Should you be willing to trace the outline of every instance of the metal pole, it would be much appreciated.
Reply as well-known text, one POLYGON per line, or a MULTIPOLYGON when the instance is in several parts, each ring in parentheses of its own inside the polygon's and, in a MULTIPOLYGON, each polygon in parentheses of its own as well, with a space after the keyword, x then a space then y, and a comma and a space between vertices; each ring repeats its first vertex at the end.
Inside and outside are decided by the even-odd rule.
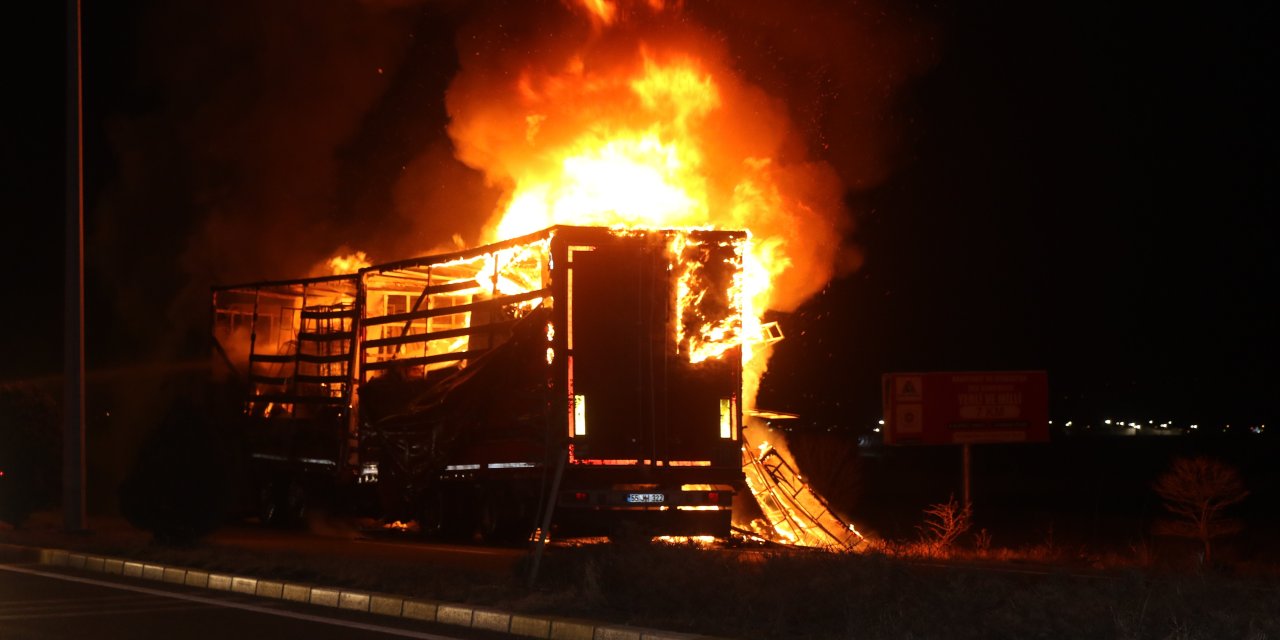
POLYGON ((556 505, 558 494, 568 455, 568 449, 564 448, 559 457, 552 485, 538 533, 539 537, 535 545, 533 559, 527 585, 531 589, 535 586, 539 572, 541 560, 549 535, 549 530, 556 505))
POLYGON ((68 531, 84 531, 86 518, 85 497, 84 315, 83 254, 83 159, 81 47, 81 27, 80 0, 67 0, 67 99, 66 132, 67 143, 66 174, 65 283, 64 332, 64 395, 63 492, 64 528, 68 531))
POLYGON ((970 483, 971 473, 971 453, 970 449, 971 445, 965 442, 962 446, 962 464, 963 486, 963 501, 962 508, 968 508, 971 503, 970 483))

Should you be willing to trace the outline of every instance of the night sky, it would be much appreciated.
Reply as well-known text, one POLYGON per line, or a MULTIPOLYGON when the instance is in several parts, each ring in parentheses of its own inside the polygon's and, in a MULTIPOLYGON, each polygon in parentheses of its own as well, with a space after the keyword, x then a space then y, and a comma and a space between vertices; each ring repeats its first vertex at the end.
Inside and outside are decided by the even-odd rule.
MULTIPOLYGON (((759 404, 858 429, 879 417, 879 376, 887 371, 1043 368, 1049 372, 1054 418, 1276 423, 1280 384, 1276 345, 1276 235, 1270 220, 1277 208, 1275 8, 1265 3, 1203 3, 1189 8, 1089 2, 973 2, 838 9, 870 39, 808 76, 788 73, 804 17, 776 17, 770 25, 747 25, 765 13, 687 0, 689 16, 724 28, 747 78, 790 98, 818 156, 841 169, 853 228, 846 240, 863 262, 795 312, 777 316, 788 338, 777 346, 759 404)), ((476 173, 451 161, 443 93, 458 67, 456 34, 491 8, 466 2, 268 3, 90 3, 85 16, 88 357, 91 369, 202 357, 208 286, 214 282, 293 277, 341 246, 379 249, 388 261, 415 239, 475 234, 496 196, 476 173), (397 175, 414 170, 433 176, 418 200, 439 206, 439 217, 411 221, 398 206, 397 175)), ((3 265, 10 285, 0 380, 51 377, 61 368, 63 19, 56 4, 16 9, 34 44, 7 44, 9 117, 4 132, 8 239, 3 265)))

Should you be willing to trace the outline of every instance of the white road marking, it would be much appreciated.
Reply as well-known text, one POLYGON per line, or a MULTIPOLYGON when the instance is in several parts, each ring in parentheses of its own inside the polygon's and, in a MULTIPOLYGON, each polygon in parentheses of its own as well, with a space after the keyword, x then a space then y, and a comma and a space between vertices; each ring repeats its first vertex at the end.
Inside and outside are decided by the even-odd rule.
POLYGON ((135 602, 147 599, 132 595, 115 595, 113 596, 100 596, 89 599, 83 598, 47 598, 23 600, 6 600, 0 603, 0 611, 10 608, 48 607, 69 604, 75 604, 90 601, 97 603, 104 604, 135 602))
POLYGON ((123 584, 24 568, 12 565, 0 564, 0 571, 5 571, 109 588, 215 606, 230 608, 306 621, 423 640, 459 640, 452 636, 443 636, 434 634, 308 614, 244 603, 225 601, 218 599, 123 584))

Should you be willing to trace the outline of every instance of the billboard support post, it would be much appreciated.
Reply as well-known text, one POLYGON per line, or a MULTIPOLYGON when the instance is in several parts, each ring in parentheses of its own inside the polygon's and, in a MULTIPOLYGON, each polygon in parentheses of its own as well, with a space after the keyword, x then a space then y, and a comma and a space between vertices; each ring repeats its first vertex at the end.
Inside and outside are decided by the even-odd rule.
POLYGON ((963 508, 969 508, 971 504, 970 480, 971 478, 971 445, 965 442, 962 446, 962 470, 963 478, 962 482, 963 500, 963 508))

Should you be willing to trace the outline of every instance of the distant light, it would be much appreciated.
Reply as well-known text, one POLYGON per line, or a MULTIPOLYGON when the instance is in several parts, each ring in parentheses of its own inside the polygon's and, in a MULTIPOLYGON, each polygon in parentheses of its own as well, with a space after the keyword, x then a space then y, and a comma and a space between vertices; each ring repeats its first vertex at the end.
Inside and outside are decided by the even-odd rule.
POLYGON ((1105 424, 1110 425, 1112 424, 1112 420, 1111 419, 1107 419, 1103 422, 1105 422, 1105 424))
POLYGON ((877 427, 872 430, 877 433, 878 433, 882 430, 878 427, 877 427))
POLYGON ((1198 429, 1198 425, 1195 424, 1191 424, 1193 425, 1190 425, 1190 429, 1198 429))
POLYGON ((1071 421, 1067 421, 1065 424, 1065 426, 1069 427, 1073 425, 1073 422, 1071 421))
POLYGON ((885 423, 883 419, 882 419, 878 421, 879 426, 880 425, 884 425, 885 423))

